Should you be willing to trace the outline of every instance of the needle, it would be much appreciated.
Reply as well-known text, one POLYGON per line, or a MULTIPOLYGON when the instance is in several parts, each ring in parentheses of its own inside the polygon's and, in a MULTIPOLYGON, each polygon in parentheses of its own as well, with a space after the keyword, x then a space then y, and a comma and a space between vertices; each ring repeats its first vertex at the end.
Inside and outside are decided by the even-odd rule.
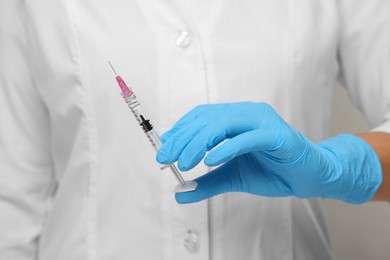
POLYGON ((115 70, 110 61, 108 59, 108 62, 109 64, 116 76, 118 76, 118 75, 115 70))

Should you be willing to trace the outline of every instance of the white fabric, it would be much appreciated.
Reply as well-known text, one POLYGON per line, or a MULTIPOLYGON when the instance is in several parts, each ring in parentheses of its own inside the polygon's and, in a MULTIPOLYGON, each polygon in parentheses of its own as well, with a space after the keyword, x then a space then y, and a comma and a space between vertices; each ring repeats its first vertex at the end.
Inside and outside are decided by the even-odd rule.
MULTIPOLYGON (((290 198, 269 199, 242 194, 227 194, 193 205, 177 205, 171 192, 176 183, 172 175, 159 172, 154 152, 120 96, 113 74, 107 63, 108 58, 135 92, 159 132, 169 129, 178 118, 198 104, 249 100, 268 102, 290 123, 315 142, 326 137, 333 91, 338 77, 342 79, 356 105, 366 114, 371 126, 384 131, 390 132, 390 38, 390 0, 357 1, 347 0, 265 0, 215 1, 201 0, 120 0, 116 1, 102 0, 0 0, 0 259, 15 260, 93 260, 164 259, 233 260, 242 259, 291 260, 331 259, 330 247, 320 202, 316 200, 301 200, 290 198), (192 251, 185 246, 184 240, 188 231, 197 238, 192 251)), ((201 165, 183 176, 192 179, 209 170, 201 165)))

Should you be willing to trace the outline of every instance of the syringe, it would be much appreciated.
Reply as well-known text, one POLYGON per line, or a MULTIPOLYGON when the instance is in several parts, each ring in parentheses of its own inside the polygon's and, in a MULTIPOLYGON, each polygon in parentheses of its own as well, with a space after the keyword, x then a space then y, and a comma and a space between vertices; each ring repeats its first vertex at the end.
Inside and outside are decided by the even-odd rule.
MULTIPOLYGON (((116 76, 116 80, 121 90, 123 99, 124 99, 139 124, 142 128, 148 139, 150 143, 153 147, 157 153, 162 145, 162 143, 159 137, 150 121, 145 114, 132 89, 128 87, 122 78, 117 74, 109 60, 108 62, 110 65, 116 76)), ((180 184, 175 188, 174 192, 183 192, 195 190, 198 184, 194 181, 185 181, 181 175, 175 164, 171 163, 173 164, 161 165, 160 168, 162 170, 169 168, 180 184)))

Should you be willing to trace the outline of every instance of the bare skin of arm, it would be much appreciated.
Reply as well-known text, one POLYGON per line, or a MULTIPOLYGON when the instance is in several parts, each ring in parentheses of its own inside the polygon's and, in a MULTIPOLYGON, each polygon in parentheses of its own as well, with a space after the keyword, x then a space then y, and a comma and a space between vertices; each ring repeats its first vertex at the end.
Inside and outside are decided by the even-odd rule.
POLYGON ((358 134, 356 135, 361 138, 371 145, 374 150, 378 156, 381 163, 383 176, 383 180, 381 185, 374 196, 371 201, 390 201, 390 134, 386 133, 378 132, 372 132, 368 133, 364 133, 358 134))

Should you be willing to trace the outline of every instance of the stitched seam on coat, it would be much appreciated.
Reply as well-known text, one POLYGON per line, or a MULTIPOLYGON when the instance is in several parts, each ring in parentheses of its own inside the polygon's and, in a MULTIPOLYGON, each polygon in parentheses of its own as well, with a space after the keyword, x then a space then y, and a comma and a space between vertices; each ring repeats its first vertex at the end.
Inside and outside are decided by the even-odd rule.
MULTIPOLYGON (((293 110, 292 104, 293 97, 292 97, 295 84, 294 70, 296 66, 295 55, 295 50, 296 46, 295 37, 296 32, 295 31, 296 24, 295 23, 295 0, 290 0, 290 15, 291 13, 290 22, 290 51, 289 78, 288 103, 289 108, 287 112, 289 120, 291 118, 291 114, 293 110)), ((285 258, 293 260, 294 254, 294 245, 292 241, 293 240, 292 219, 293 218, 292 214, 291 201, 291 197, 288 200, 289 207, 288 208, 290 214, 289 223, 289 242, 291 247, 289 251, 290 255, 285 258)))
POLYGON ((86 254, 88 260, 96 260, 97 258, 97 214, 96 176, 97 168, 97 144, 96 123, 88 96, 89 91, 82 76, 82 68, 80 50, 80 42, 78 36, 80 33, 77 22, 79 17, 77 16, 78 10, 74 3, 73 4, 68 2, 68 9, 67 11, 73 32, 74 42, 75 40, 74 49, 74 54, 75 72, 80 81, 81 104, 80 104, 84 111, 83 124, 86 129, 85 133, 86 143, 87 143, 89 166, 88 190, 84 199, 85 203, 83 210, 86 215, 85 232, 87 243, 86 254))

